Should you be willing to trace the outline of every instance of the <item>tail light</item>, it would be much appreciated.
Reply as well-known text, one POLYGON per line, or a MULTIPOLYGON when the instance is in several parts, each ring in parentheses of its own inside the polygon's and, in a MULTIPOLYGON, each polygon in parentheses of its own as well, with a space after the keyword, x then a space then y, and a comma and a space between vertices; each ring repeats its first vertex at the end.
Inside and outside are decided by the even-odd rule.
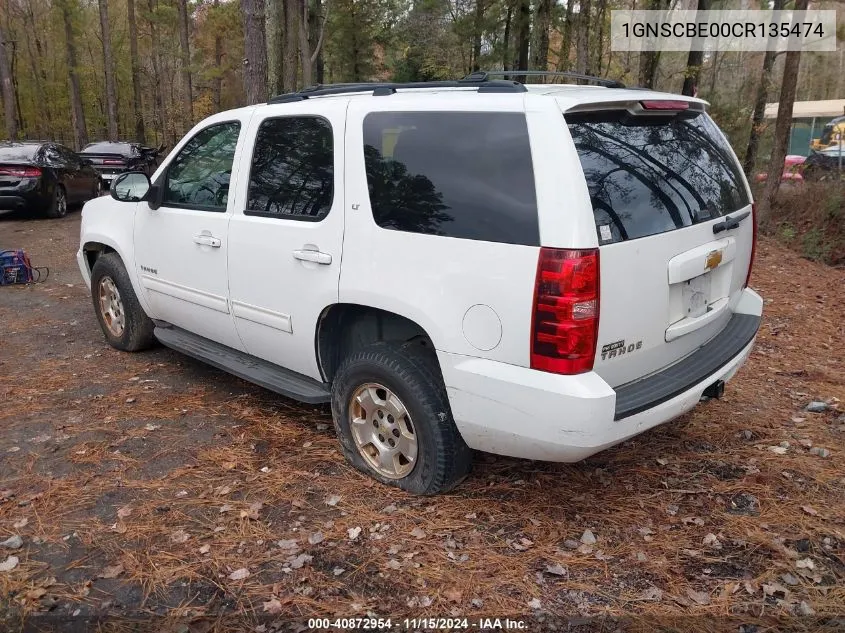
POLYGON ((35 178, 41 176, 41 169, 34 167, 10 167, 0 166, 0 175, 22 178, 35 178))
POLYGON ((119 165, 121 166, 125 164, 125 161, 121 160, 110 159, 106 159, 102 161, 104 165, 119 165))
POLYGON ((648 110, 687 110, 690 106, 689 102, 678 100, 645 100, 640 102, 643 109, 648 110))
POLYGON ((572 250, 541 248, 539 258, 535 285, 534 306, 532 321, 531 368, 561 374, 577 374, 592 370, 596 350, 599 315, 599 253, 598 249, 584 250, 572 250))
POLYGON ((756 253, 756 247, 758 235, 758 230, 756 210, 756 203, 752 203, 752 213, 751 217, 752 227, 752 242, 751 255, 747 275, 744 286, 745 287, 749 286, 753 265, 756 253))

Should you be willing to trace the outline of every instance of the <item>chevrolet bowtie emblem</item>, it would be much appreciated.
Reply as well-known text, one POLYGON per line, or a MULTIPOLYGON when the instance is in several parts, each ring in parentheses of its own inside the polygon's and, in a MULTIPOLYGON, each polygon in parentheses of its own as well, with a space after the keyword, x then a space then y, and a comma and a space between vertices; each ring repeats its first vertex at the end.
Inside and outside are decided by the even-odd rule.
POLYGON ((721 250, 715 250, 710 252, 707 256, 705 266, 706 270, 712 270, 718 266, 721 263, 723 255, 721 250))

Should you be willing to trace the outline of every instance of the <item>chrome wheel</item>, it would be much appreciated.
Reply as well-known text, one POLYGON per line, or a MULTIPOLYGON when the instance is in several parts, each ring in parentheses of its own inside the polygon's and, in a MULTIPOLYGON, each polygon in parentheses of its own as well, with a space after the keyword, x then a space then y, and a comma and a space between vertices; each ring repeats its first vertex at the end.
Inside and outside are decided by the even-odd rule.
POLYGON ((119 291, 111 277, 105 276, 101 278, 98 287, 98 294, 100 310, 103 320, 110 333, 117 338, 121 337, 125 328, 125 314, 124 309, 119 291))
POLYGON ((418 440, 411 418, 405 406, 397 396, 383 385, 376 383, 366 383, 355 390, 351 398, 349 409, 350 427, 357 449, 368 464, 381 475, 390 479, 400 479, 410 474, 416 463, 418 451, 418 440))

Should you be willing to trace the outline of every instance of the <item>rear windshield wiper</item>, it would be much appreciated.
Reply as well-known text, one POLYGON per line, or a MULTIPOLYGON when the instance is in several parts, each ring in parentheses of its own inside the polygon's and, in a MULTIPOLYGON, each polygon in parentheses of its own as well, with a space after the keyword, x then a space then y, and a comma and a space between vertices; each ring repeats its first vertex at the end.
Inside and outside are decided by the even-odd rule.
POLYGON ((733 217, 727 217, 721 222, 716 223, 712 227, 713 233, 717 234, 721 232, 738 228, 741 222, 751 215, 751 211, 747 211, 733 217))

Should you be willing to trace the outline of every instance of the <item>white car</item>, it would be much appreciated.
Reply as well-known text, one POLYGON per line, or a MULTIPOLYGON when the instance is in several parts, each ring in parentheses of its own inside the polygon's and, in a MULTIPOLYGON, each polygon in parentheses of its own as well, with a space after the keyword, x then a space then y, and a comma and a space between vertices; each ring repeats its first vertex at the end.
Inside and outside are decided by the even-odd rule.
POLYGON ((173 150, 150 179, 138 172, 118 176, 108 196, 85 205, 77 260, 108 343, 131 352, 149 347, 154 340, 288 397, 311 403, 330 402, 338 438, 349 461, 378 480, 422 495, 448 490, 469 473, 473 449, 528 459, 573 462, 690 411, 702 399, 718 396, 752 349, 764 303, 748 286, 756 235, 751 193, 733 151, 698 99, 611 86, 530 85, 481 76, 453 82, 324 86, 270 99, 270 103, 219 113, 199 123, 173 150))

